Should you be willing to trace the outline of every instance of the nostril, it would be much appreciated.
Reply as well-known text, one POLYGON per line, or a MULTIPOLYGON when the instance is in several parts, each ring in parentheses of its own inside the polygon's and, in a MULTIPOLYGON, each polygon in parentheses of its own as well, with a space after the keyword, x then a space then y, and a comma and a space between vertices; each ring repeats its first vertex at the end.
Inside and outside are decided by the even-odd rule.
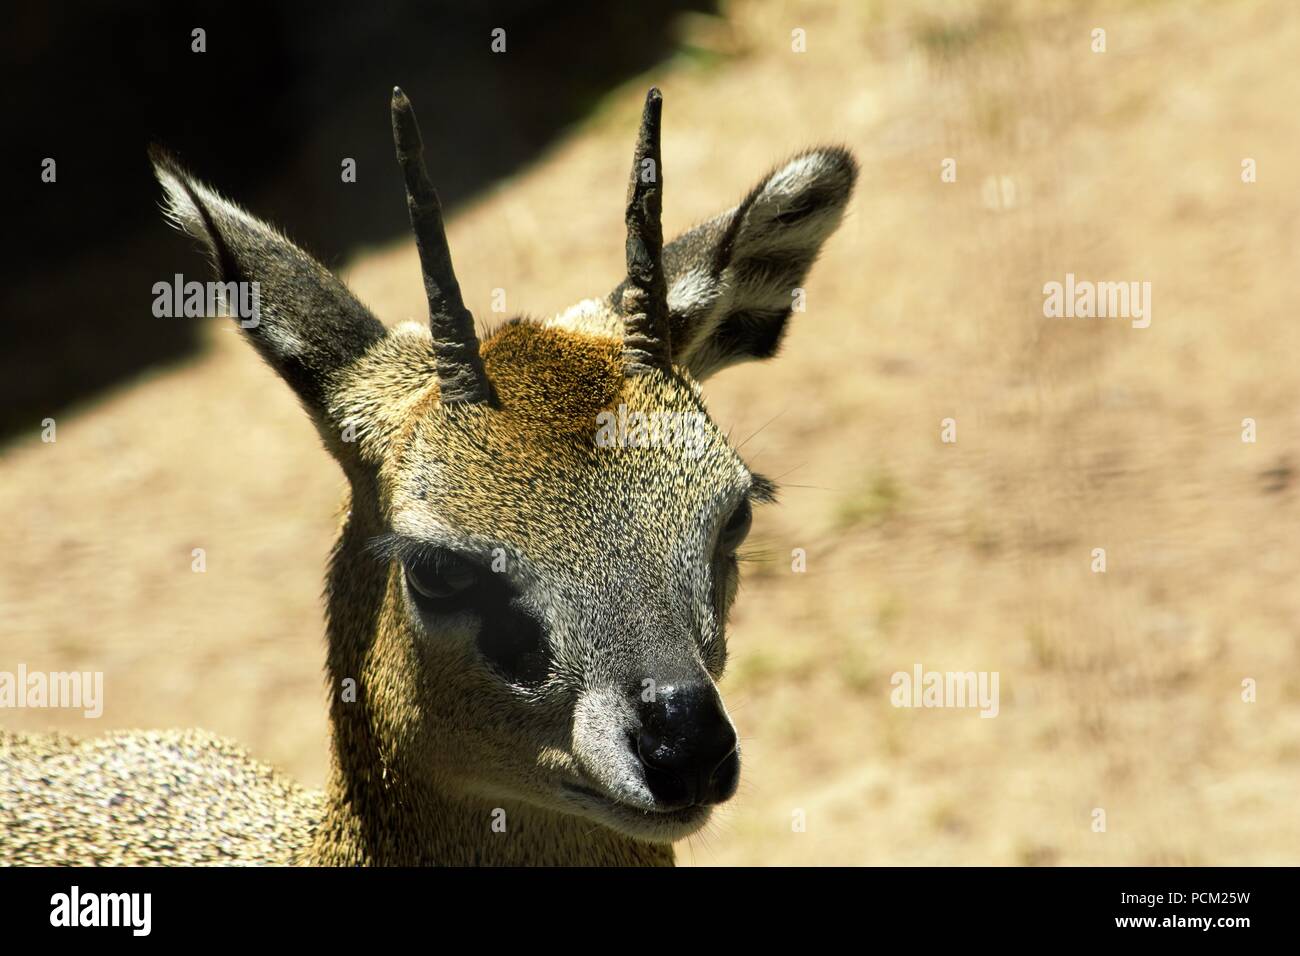
POLYGON ((722 730, 715 736, 712 752, 715 756, 715 767, 726 761, 736 753, 739 741, 737 733, 729 721, 722 724, 722 730))
POLYGON ((734 747, 715 768, 710 777, 704 792, 699 799, 700 803, 709 804, 725 802, 733 796, 738 786, 740 767, 739 753, 734 747))
POLYGON ((739 772, 736 734, 711 684, 683 684, 660 689, 659 696, 641 706, 642 727, 633 736, 629 733, 629 744, 643 768, 647 787, 660 804, 676 806, 720 803, 735 793, 739 772))
POLYGON ((693 797, 686 779, 673 768, 673 753, 662 740, 646 730, 642 730, 635 740, 634 750, 642 766, 647 786, 657 801, 670 805, 692 803, 693 797))
POLYGON ((661 751, 665 750, 662 740, 648 730, 643 728, 636 738, 634 749, 642 762, 651 765, 658 766, 657 758, 662 759, 661 751))

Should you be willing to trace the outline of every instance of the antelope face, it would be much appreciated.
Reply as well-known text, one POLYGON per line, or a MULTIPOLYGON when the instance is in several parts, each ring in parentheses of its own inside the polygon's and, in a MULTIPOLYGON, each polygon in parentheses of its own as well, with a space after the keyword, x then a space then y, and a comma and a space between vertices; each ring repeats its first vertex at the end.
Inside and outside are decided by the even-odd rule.
MULTIPOLYGON (((692 831, 737 788, 740 763, 737 735, 715 685, 726 662, 725 619, 737 588, 737 551, 748 532, 755 504, 771 499, 771 484, 748 469, 707 414, 690 377, 673 370, 626 376, 617 339, 516 322, 486 341, 481 354, 496 397, 493 408, 426 406, 394 452, 388 533, 377 547, 391 563, 388 597, 433 691, 422 707, 424 738, 458 743, 437 755, 441 771, 483 799, 505 796, 588 817, 640 838, 670 840, 692 831)), ((428 331, 414 326, 403 333, 411 358, 429 353, 428 331)))
POLYGON ((750 528, 754 506, 773 499, 772 483, 750 471, 705 411, 697 383, 727 365, 774 355, 811 263, 841 218, 857 173, 852 158, 839 147, 807 151, 764 178, 738 205, 664 246, 660 232, 659 96, 648 97, 628 192, 628 276, 607 298, 583 302, 549 322, 514 320, 478 343, 450 266, 437 198, 425 175, 414 117, 404 95, 393 96, 395 136, 430 301, 431 323, 385 329, 324 269, 273 231, 195 181, 164 156, 155 159, 174 220, 206 244, 225 281, 259 280, 262 320, 246 330, 259 350, 297 392, 352 483, 352 526, 366 529, 363 560, 343 536, 330 587, 356 589, 341 611, 332 597, 331 670, 358 673, 372 730, 387 766, 482 801, 513 801, 590 819, 636 838, 669 842, 695 831, 736 789, 741 766, 738 737, 716 685, 726 663, 725 621, 738 584, 736 553, 750 528))

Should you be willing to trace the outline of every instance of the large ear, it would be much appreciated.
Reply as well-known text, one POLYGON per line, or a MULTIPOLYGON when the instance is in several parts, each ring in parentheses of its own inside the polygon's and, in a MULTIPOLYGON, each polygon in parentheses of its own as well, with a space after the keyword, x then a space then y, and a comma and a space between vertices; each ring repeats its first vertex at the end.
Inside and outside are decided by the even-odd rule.
POLYGON ((735 208, 681 235, 662 250, 667 282, 673 362, 685 366, 700 381, 731 364, 770 357, 777 352, 799 290, 823 244, 840 223, 857 176, 857 164, 849 152, 842 147, 820 147, 801 153, 765 177, 735 208))
POLYGON ((262 357, 281 375, 308 409, 331 450, 340 453, 339 433, 345 423, 329 422, 328 407, 331 378, 386 335, 384 326, 323 266, 276 231, 189 175, 168 153, 154 148, 149 155, 166 197, 165 213, 173 224, 203 244, 221 283, 249 283, 244 302, 256 302, 255 314, 234 316, 262 357))

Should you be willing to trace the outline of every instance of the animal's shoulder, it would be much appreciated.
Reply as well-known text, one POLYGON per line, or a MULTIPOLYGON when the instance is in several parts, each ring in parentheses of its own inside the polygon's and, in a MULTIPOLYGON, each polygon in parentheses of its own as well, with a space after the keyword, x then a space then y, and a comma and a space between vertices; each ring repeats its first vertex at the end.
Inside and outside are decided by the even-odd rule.
POLYGON ((85 740, 61 735, 21 735, 0 731, 0 863, 92 865, 206 864, 287 864, 300 858, 319 823, 322 800, 230 742, 199 730, 148 732, 119 732, 85 740))

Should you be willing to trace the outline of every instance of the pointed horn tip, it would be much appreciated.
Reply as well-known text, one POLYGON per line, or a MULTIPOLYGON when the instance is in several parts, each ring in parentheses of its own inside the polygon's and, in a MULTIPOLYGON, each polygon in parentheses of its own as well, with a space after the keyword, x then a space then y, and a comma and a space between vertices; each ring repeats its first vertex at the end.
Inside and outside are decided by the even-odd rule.
POLYGON ((393 131, 400 162, 404 156, 423 153, 423 141, 411 102, 400 87, 394 87, 391 108, 393 131))
POLYGON ((660 90, 656 87, 652 87, 647 94, 643 111, 645 119, 650 119, 657 122, 662 109, 663 98, 660 90))
POLYGON ((642 114, 636 154, 639 157, 647 153, 657 153, 659 146, 662 106, 662 95, 657 87, 652 87, 647 95, 642 114))

